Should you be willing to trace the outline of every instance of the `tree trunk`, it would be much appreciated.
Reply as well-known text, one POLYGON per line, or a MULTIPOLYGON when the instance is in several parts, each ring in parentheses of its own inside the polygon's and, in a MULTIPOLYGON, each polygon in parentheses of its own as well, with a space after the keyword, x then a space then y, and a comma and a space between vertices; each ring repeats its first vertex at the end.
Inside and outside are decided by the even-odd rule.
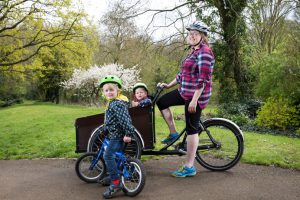
POLYGON ((224 39, 226 44, 225 61, 222 69, 224 73, 220 80, 221 84, 220 97, 220 101, 224 103, 235 99, 233 99, 236 94, 238 100, 242 101, 248 98, 251 93, 247 78, 247 72, 245 68, 243 68, 243 64, 241 52, 241 38, 245 33, 245 25, 241 14, 247 4, 247 0, 238 0, 230 1, 230 3, 226 0, 215 0, 214 3, 218 10, 221 20, 221 25, 224 32, 224 39), (236 89, 236 93, 232 92, 236 89), (230 81, 232 78, 234 82, 230 81))

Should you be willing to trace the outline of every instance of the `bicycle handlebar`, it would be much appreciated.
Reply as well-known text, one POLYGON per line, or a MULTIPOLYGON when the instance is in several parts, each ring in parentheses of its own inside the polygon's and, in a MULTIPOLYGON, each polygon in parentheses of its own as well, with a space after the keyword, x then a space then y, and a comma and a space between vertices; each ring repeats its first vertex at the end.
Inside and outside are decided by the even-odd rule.
POLYGON ((153 104, 155 104, 162 91, 164 90, 164 87, 162 87, 161 88, 160 83, 158 83, 156 89, 156 93, 154 94, 153 101, 152 100, 153 104))

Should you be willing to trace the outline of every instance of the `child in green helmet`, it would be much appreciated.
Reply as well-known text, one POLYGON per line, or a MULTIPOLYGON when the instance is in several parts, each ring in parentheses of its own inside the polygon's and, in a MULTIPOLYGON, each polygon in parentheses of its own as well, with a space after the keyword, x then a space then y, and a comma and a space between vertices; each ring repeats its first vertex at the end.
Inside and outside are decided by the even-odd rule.
POLYGON ((133 96, 132 107, 141 106, 139 107, 144 107, 152 104, 152 102, 150 98, 148 96, 148 89, 146 85, 147 84, 141 83, 136 83, 133 88, 133 96))
POLYGON ((104 96, 107 100, 108 104, 107 108, 105 112, 105 119, 104 123, 105 125, 105 129, 108 133, 108 137, 110 141, 107 147, 103 157, 109 174, 110 184, 108 188, 103 194, 103 198, 112 198, 114 194, 122 189, 122 185, 116 168, 115 153, 121 151, 123 147, 124 142, 131 142, 131 137, 135 130, 132 124, 131 118, 129 114, 128 109, 129 103, 127 97, 121 94, 122 82, 119 78, 115 76, 110 75, 106 76, 100 80, 100 87, 102 88, 102 92, 104 96))

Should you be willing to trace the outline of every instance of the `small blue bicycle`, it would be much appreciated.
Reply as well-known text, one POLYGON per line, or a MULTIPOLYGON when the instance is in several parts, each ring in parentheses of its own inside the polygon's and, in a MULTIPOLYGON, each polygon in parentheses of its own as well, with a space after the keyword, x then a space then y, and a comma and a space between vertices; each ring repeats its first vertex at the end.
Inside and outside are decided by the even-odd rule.
MULTIPOLYGON (((136 158, 127 157, 124 153, 126 147, 125 143, 123 152, 116 152, 117 170, 120 176, 123 187, 123 192, 128 196, 132 197, 138 195, 143 189, 145 184, 146 178, 145 170, 143 165, 141 161, 136 158)), ((105 176, 107 172, 105 163, 103 157, 104 152, 109 143, 109 139, 105 138, 100 149, 96 152, 89 152, 82 155, 77 159, 75 166, 76 173, 80 179, 88 183, 95 183, 100 180, 105 176)))

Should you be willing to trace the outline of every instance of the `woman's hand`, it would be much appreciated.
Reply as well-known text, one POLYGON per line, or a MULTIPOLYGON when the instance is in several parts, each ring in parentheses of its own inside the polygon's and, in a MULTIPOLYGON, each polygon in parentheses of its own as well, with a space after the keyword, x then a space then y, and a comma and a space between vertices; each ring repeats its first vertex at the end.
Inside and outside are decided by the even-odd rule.
POLYGON ((131 137, 125 136, 124 135, 123 141, 126 143, 130 143, 131 141, 131 137))
POLYGON ((188 112, 191 113, 195 113, 196 112, 197 102, 197 101, 192 100, 189 104, 188 108, 188 112))
POLYGON ((168 89, 169 87, 167 83, 160 83, 159 87, 168 89))

